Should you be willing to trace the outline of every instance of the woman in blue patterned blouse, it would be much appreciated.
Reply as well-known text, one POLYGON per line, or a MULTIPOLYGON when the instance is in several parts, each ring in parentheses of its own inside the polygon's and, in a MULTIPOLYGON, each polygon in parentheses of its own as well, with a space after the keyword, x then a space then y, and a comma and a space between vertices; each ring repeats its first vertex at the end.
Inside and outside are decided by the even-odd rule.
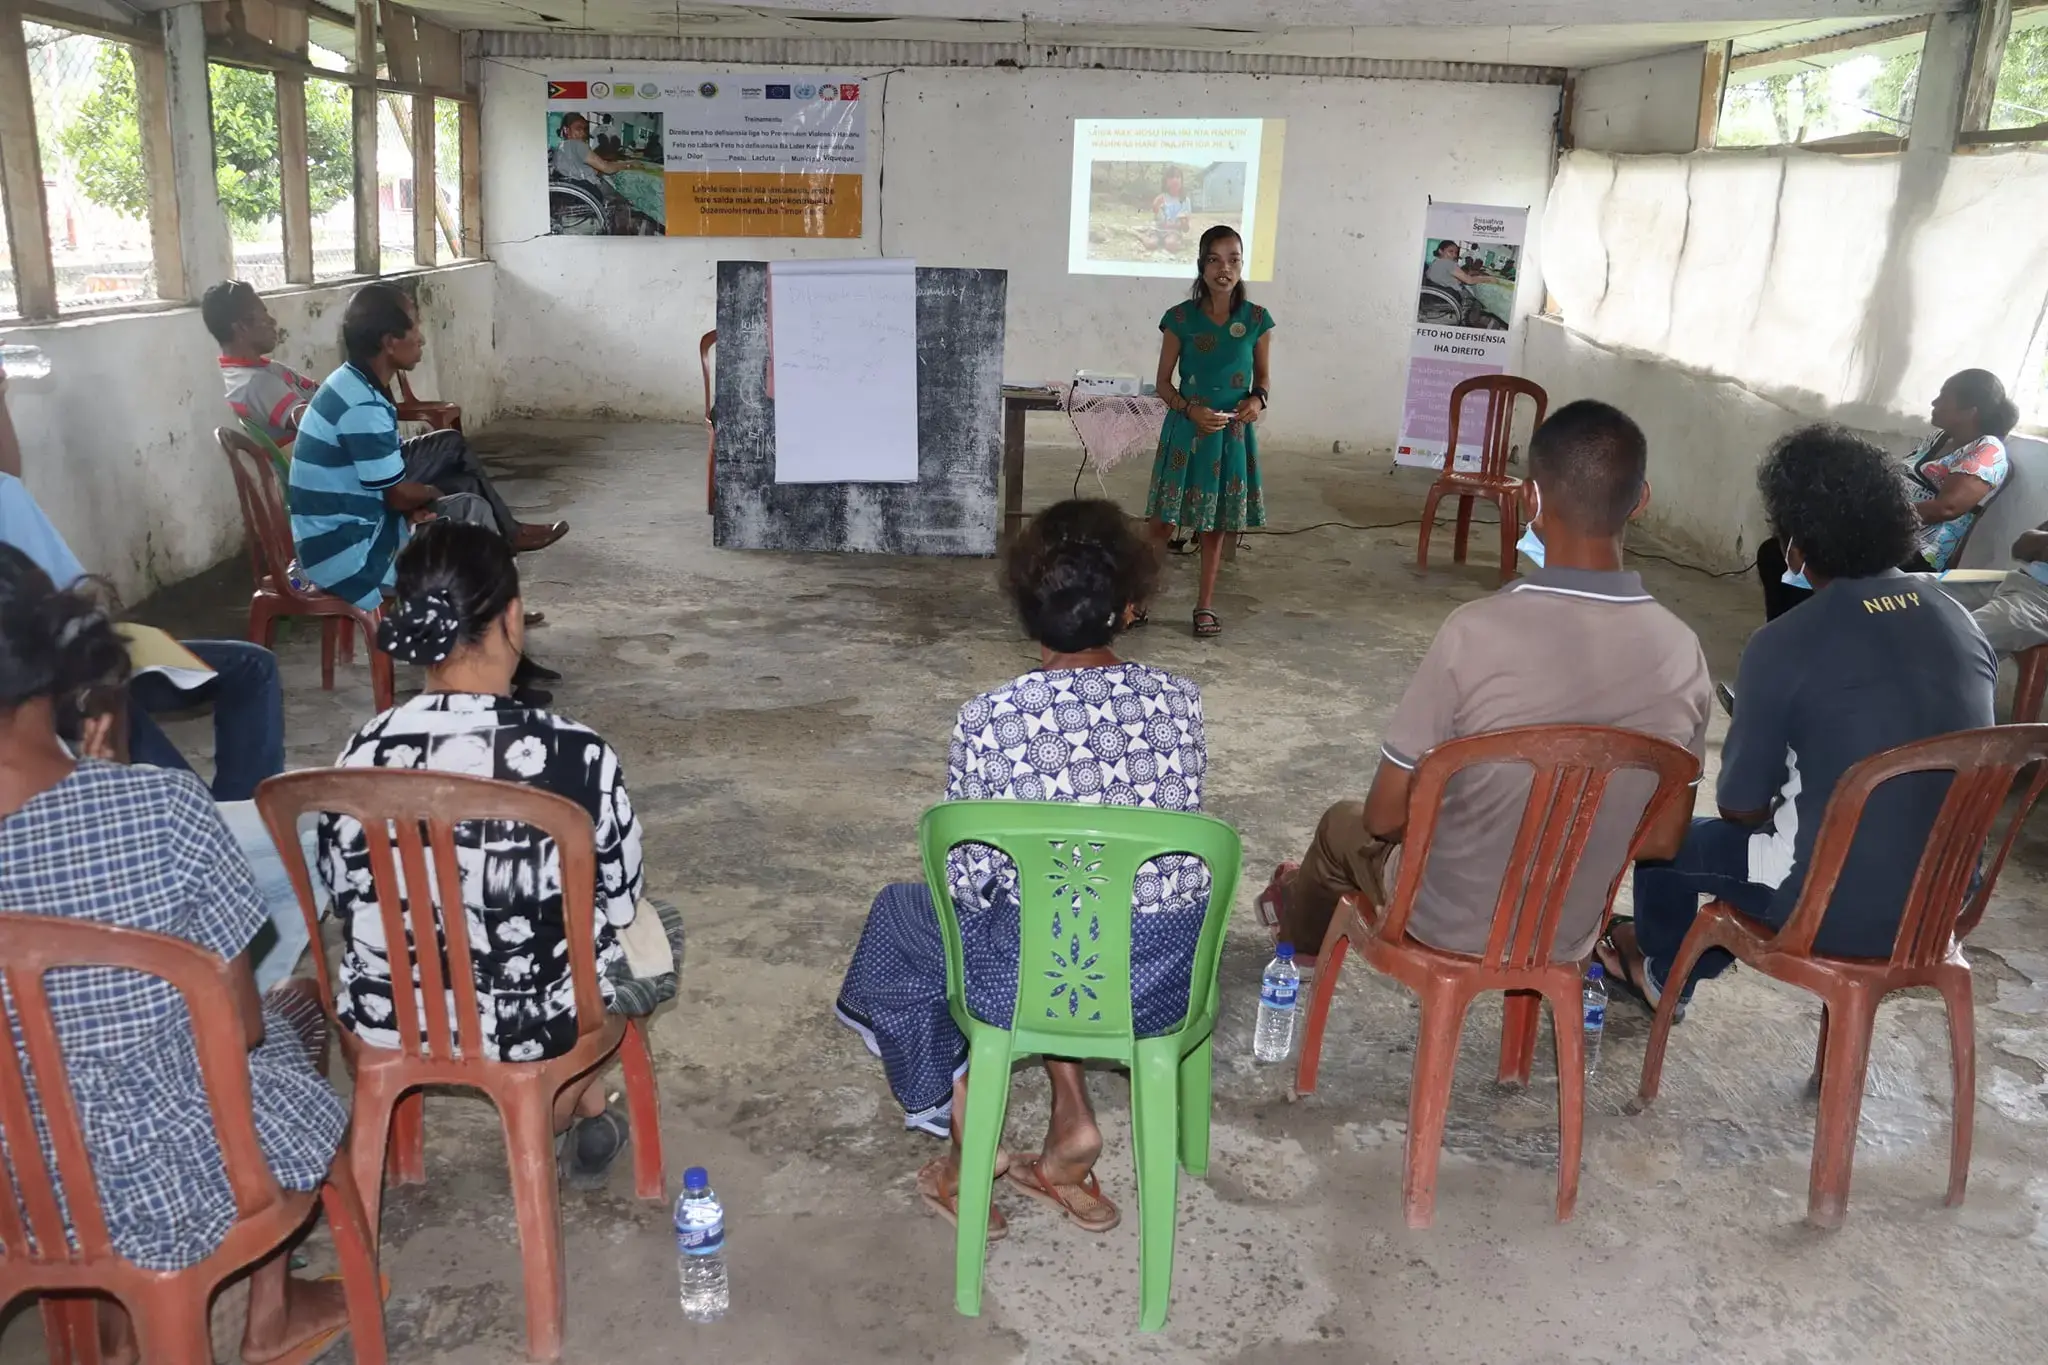
MULTIPOLYGON (((58 738, 57 710, 89 689, 125 680, 128 657, 106 614, 82 590, 59 591, 22 551, 0 543, 0 905, 13 912, 84 920, 183 938, 232 961, 250 1009, 258 1000, 247 948, 268 918, 249 871, 207 791, 190 772, 106 763, 111 716, 86 722, 82 762, 58 738)), ((176 1270, 210 1256, 237 1219, 185 1009, 176 988, 154 977, 109 967, 52 973, 48 993, 109 1231, 118 1254, 145 1270, 176 1270)), ((289 1191, 317 1190, 334 1160, 349 1115, 317 1069, 326 1048, 324 1016, 312 982, 296 979, 261 997, 261 1040, 249 1053, 250 1096, 257 1134, 278 1182, 289 1191)), ((242 1358, 263 1365, 342 1327, 347 1319, 339 1283, 291 1281, 283 1250, 253 1272, 242 1358)), ((128 1316, 109 1303, 102 1313, 103 1351, 110 1365, 139 1359, 128 1316)))
MULTIPOLYGON (((967 701, 952 732, 946 793, 948 800, 1016 799, 1200 810, 1207 760, 1200 696, 1192 681, 1118 657, 1110 645, 1147 601, 1156 580, 1156 553, 1112 502, 1069 500, 1042 512, 1012 544, 1005 563, 1004 586, 1041 656, 1041 667, 967 701)), ((874 903, 836 1005, 838 1015, 881 1059, 908 1126, 955 1138, 948 1152, 918 1172, 919 1194, 949 1221, 957 1214, 958 1142, 950 1117, 965 1101, 967 1043, 946 1008, 944 956, 932 897, 923 883, 886 886, 874 903)), ((1185 1015, 1193 956, 1209 897, 1208 869, 1193 858, 1163 858, 1140 871, 1132 937, 1134 1023, 1140 1035, 1167 1031, 1185 1015)), ((1020 953, 1016 869, 993 849, 967 844, 949 856, 949 879, 961 926, 968 1007, 981 1019, 1007 1024, 1014 1006, 1020 953)), ((1053 1107, 1041 1155, 998 1160, 1015 1189, 1057 1208, 1083 1231, 1106 1232, 1120 1221, 1117 1207, 1102 1195, 1092 1170, 1102 1144, 1078 1062, 1046 1059, 1053 1107)), ((1007 1233, 999 1210, 991 1210, 990 1238, 1007 1233)))

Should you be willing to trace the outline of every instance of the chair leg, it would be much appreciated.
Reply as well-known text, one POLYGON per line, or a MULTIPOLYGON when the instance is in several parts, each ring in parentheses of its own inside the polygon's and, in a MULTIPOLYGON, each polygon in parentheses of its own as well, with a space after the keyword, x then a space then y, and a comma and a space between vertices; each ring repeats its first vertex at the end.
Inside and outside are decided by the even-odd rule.
POLYGON ((42 1297, 39 1305, 48 1365, 101 1365, 98 1330, 98 1301, 90 1295, 65 1295, 49 1294, 42 1297))
POLYGON ((1877 1001, 1861 990, 1850 990, 1835 996, 1827 1002, 1827 1039, 1811 1169, 1808 1221, 1821 1228, 1840 1227, 1845 1213, 1877 1001))
POLYGON ((1682 983, 1689 979, 1700 958, 1708 948, 1714 946, 1704 920, 1696 920, 1693 928, 1687 933, 1667 980, 1671 985, 1664 993, 1656 1011, 1651 1034, 1646 1047, 1638 1094, 1630 1110, 1640 1113, 1654 1103, 1659 1090, 1665 1054, 1681 993, 1682 983))
POLYGON ((1453 558, 1455 563, 1464 564, 1467 560, 1470 530, 1473 513, 1474 498, 1470 495, 1459 495, 1455 528, 1453 558))
MULTIPOLYGON (((1325 1027, 1342 965, 1349 943, 1348 935, 1340 931, 1327 935, 1318 956, 1318 965, 1311 991, 1311 998, 1298 1058, 1294 1090, 1297 1096, 1313 1093, 1316 1088, 1325 1027)), ((1350 911, 1341 905, 1334 926, 1343 924, 1350 911)))
POLYGON ((1179 1163, 1176 1158, 1178 1061, 1167 1044, 1141 1041, 1132 1071, 1133 1145, 1137 1179, 1140 1229, 1140 1331, 1157 1331, 1164 1327, 1171 1299, 1179 1163))
POLYGON ((1518 501, 1514 494, 1508 493, 1495 500, 1499 510, 1501 543, 1500 566, 1500 585, 1505 586, 1517 575, 1518 563, 1516 547, 1521 535, 1521 529, 1518 501))
POLYGON ((1189 1175, 1198 1179, 1206 1178, 1210 1159, 1213 1068, 1213 1034, 1181 1058, 1178 1067, 1179 1161, 1189 1175))
POLYGON ((327 617, 322 619, 321 636, 321 664, 322 690, 332 691, 335 686, 336 661, 339 623, 338 618, 327 617))
POLYGON ((659 1201, 665 1197, 665 1172, 657 1090, 653 1063, 645 1032, 645 1020, 629 1019, 619 1055, 623 1067, 632 1139, 636 1197, 659 1201))
POLYGON ((1502 1085, 1527 1086, 1530 1079, 1541 1020, 1542 994, 1532 990, 1507 992, 1503 1009, 1503 1022, 1497 1080, 1502 1085))
POLYGON ((357 1365, 386 1365, 387 1349, 384 1334, 383 1305, 376 1250, 348 1160, 336 1161, 320 1194, 338 1260, 349 1317, 352 1353, 357 1365))
MULTIPOLYGON (((957 1311, 964 1316, 980 1316, 990 1203, 993 1194, 995 1162, 1001 1141, 1011 1082, 1010 1034, 1004 1030, 984 1027, 976 1029, 971 1040, 965 1123, 958 1131, 961 1139, 961 1167, 957 1192, 956 1271, 955 1298, 957 1311)), ((963 1117, 956 1112, 954 1122, 961 1125, 963 1117)))
POLYGON ((1559 1116, 1559 1179, 1556 1212, 1558 1222, 1568 1221, 1574 1214, 1581 1173, 1585 1094, 1585 1035, 1581 1016, 1582 999, 1577 992, 1560 988, 1549 997, 1554 1046, 1557 1059, 1559 1116))
POLYGON ((137 1335, 141 1360, 153 1365, 213 1365, 210 1323, 211 1294, 174 1280, 155 1287, 151 1293, 139 1294, 132 1304, 126 1304, 137 1335))
POLYGON ((1426 571, 1428 566, 1428 552, 1438 506, 1442 493, 1441 486, 1433 484, 1426 497, 1418 535, 1417 568, 1426 571))
POLYGON ((366 1227, 373 1247, 377 1244, 381 1222, 381 1200, 386 1180, 386 1170, 395 1107, 400 1102, 390 1094, 384 1085, 374 1080, 368 1081, 358 1072, 352 1100, 353 1111, 349 1138, 351 1177, 363 1209, 366 1227))
POLYGON ((393 1108, 387 1177, 391 1184, 408 1185, 424 1183, 424 1092, 415 1091, 400 1099, 393 1108))
POLYGON ((1460 1035, 1470 1000, 1457 986, 1446 984, 1422 992, 1420 1030, 1412 1077, 1403 1187, 1407 1226, 1418 1229, 1431 1226, 1441 1147, 1460 1035))
POLYGON ((494 1096, 500 1107, 506 1138, 524 1272, 528 1357, 538 1361, 558 1360, 562 1351, 566 1303, 557 1169, 555 1162, 551 1096, 537 1087, 529 1086, 494 1096))
POLYGON ((1953 1090, 1951 1161, 1949 1182, 1945 1203, 1953 1208, 1964 1203, 1972 1148, 1976 1086, 1973 985, 1968 970, 1960 968, 1945 974, 1940 984, 1947 1008, 1952 1056, 1953 1090))

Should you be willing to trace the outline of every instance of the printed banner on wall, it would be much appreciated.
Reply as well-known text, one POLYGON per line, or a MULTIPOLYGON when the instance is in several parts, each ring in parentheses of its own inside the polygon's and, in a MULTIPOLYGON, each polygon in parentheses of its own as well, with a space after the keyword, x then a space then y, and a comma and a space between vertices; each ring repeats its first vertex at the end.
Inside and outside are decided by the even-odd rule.
POLYGON ((675 73, 671 71, 548 79, 546 121, 550 232, 557 235, 859 238, 862 226, 862 180, 865 164, 865 104, 862 81, 852 76, 675 73))
MULTIPOLYGON (((1471 377, 1505 372, 1528 209, 1441 203, 1430 204, 1420 256, 1418 306, 1395 463, 1441 469, 1449 439, 1449 400, 1456 385, 1471 377)), ((1484 420, 1484 398, 1475 394, 1461 415, 1456 469, 1477 468, 1484 420)))

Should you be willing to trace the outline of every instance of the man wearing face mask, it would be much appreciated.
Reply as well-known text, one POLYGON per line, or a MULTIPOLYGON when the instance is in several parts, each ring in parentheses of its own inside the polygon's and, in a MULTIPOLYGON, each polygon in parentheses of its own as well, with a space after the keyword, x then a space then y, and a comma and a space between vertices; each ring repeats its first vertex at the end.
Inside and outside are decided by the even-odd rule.
MULTIPOLYGON (((1645 437, 1631 418, 1604 403, 1581 401, 1563 407, 1537 429, 1530 446, 1529 512, 1545 563, 1529 575, 1452 613, 1436 636, 1382 736, 1380 763, 1365 802, 1341 802, 1326 813, 1301 863, 1282 863, 1256 905, 1277 939, 1297 946, 1297 962, 1318 950, 1340 898, 1359 893, 1378 904, 1394 880, 1387 866, 1405 831, 1413 771, 1425 752, 1450 739, 1533 725, 1582 724, 1618 727, 1662 737, 1703 756, 1711 701, 1708 668, 1695 633, 1647 594, 1638 575, 1623 568, 1623 537, 1627 521, 1648 503, 1645 437)), ((1408 932, 1444 952, 1482 952, 1531 781, 1527 767, 1490 765, 1458 774, 1445 793, 1408 932)), ((1562 957, 1590 952, 1611 881, 1619 872, 1656 781, 1639 770, 1615 775, 1566 902, 1556 944, 1562 957)), ((1679 849, 1692 803, 1679 802, 1650 833, 1637 856, 1667 858, 1679 849)))
MULTIPOLYGON (((1996 659, 1982 631, 1953 599, 1894 567, 1909 557, 1920 524, 1885 452, 1838 426, 1797 430, 1777 443, 1759 468, 1757 485, 1790 574, 1804 577, 1813 590, 1809 601, 1755 631, 1742 657, 1717 789, 1718 818, 1694 820, 1675 858, 1663 864, 1639 863, 1634 877, 1635 922, 1618 920, 1599 949, 1614 985, 1655 1004, 1703 897, 1714 897, 1769 924, 1784 924, 1798 899, 1823 811, 1843 773, 1869 755, 1923 738, 1992 725, 1996 659)), ((1940 773, 1894 778, 1871 797, 1814 947, 1827 956, 1888 957, 1909 888, 1950 779, 1940 773)), ((1718 949, 1705 955, 1684 992, 1725 969, 1733 958, 1718 949)))

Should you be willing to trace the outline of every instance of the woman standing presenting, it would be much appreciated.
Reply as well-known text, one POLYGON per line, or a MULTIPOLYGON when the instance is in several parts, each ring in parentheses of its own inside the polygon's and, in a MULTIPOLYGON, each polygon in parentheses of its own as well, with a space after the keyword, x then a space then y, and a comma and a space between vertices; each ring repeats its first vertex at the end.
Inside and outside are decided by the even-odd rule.
POLYGON ((1224 538, 1266 522, 1253 426, 1265 411, 1272 318, 1264 309, 1247 301, 1243 283, 1243 242, 1234 229, 1218 225, 1203 233, 1198 250, 1199 274, 1190 299, 1167 311, 1160 323, 1163 339, 1157 377, 1157 391, 1167 406, 1146 509, 1155 540, 1164 543, 1176 528, 1200 533, 1200 587, 1192 624, 1196 637, 1213 637, 1222 629, 1212 601, 1224 538))

